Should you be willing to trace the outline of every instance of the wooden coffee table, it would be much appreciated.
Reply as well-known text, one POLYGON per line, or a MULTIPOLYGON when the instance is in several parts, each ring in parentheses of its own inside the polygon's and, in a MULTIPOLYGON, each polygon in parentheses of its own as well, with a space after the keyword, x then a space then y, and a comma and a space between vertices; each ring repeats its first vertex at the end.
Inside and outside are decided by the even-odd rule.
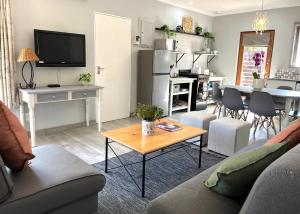
POLYGON ((105 158, 105 173, 108 173, 108 148, 110 148, 116 156, 122 165, 111 169, 123 167, 130 176, 141 192, 143 198, 145 195, 145 180, 146 162, 164 154, 192 145, 197 145, 194 143, 199 142, 199 155, 198 166, 200 169, 201 165, 202 141, 202 137, 207 131, 202 129, 189 126, 185 125, 181 123, 164 119, 159 122, 166 122, 178 125, 183 128, 182 130, 171 132, 165 131, 157 128, 155 131, 155 135, 151 136, 143 136, 141 130, 141 124, 137 124, 124 128, 107 131, 101 134, 106 137, 105 158), (110 144, 114 142, 129 148, 138 153, 142 155, 142 161, 136 163, 124 164, 122 161, 110 145, 110 144), (129 172, 126 166, 132 165, 138 163, 142 163, 142 186, 140 187, 132 176, 129 172), (157 151, 161 151, 161 153, 151 157, 147 158, 147 155, 157 151), (187 140, 191 139, 199 136, 199 140, 191 142, 187 142, 187 140))

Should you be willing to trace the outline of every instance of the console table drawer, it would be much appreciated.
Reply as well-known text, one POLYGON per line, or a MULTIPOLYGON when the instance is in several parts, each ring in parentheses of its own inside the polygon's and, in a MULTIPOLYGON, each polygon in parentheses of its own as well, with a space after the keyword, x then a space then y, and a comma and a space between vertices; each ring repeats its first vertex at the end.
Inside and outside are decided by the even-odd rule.
POLYGON ((83 91, 73 92, 72 95, 72 99, 82 99, 90 97, 96 97, 96 90, 92 90, 94 91, 83 91))
POLYGON ((67 92, 58 92, 60 93, 56 93, 42 94, 38 94, 37 97, 37 101, 40 102, 51 102, 67 100, 68 97, 67 92))

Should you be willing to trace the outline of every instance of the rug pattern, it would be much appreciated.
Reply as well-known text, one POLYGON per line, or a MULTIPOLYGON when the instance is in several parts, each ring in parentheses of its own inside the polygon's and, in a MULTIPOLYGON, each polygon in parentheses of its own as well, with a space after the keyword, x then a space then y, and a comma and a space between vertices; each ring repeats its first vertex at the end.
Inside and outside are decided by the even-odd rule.
MULTIPOLYGON (((112 170, 107 173, 104 173, 105 161, 93 165, 102 173, 106 176, 107 182, 103 190, 99 193, 98 202, 99 209, 98 214, 139 214, 144 213, 149 202, 155 198, 172 189, 178 185, 193 177, 208 168, 223 160, 223 158, 213 154, 202 151, 202 166, 199 170, 196 163, 199 152, 196 148, 187 147, 184 149, 177 150, 151 160, 146 163, 146 188, 145 198, 142 198, 140 192, 124 169, 120 168, 112 170)), ((130 152, 120 156, 121 160, 125 163, 137 162, 142 160, 142 156, 134 152, 130 152)), ((128 169, 139 184, 141 184, 142 172, 142 164, 128 166, 128 169)), ((109 167, 111 168, 119 165, 118 159, 115 157, 109 159, 109 167)), ((159 154, 159 151, 149 156, 150 157, 159 154)))

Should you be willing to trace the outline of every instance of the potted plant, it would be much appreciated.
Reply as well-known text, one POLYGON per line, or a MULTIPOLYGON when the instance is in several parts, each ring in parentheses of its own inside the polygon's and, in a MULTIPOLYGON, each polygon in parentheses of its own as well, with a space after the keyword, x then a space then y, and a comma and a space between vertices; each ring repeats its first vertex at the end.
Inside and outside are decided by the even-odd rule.
POLYGON ((171 39, 172 37, 176 36, 176 33, 173 31, 171 31, 169 26, 167 25, 163 25, 161 28, 164 32, 167 39, 171 39))
POLYGON ((211 42, 212 41, 214 40, 214 35, 213 37, 212 33, 208 32, 204 32, 203 34, 204 40, 204 48, 206 52, 210 52, 211 42))
POLYGON ((163 115, 163 110, 160 108, 156 106, 142 104, 138 104, 136 114, 139 119, 142 119, 142 134, 145 135, 153 135, 154 133, 155 125, 155 121, 160 119, 163 115))
POLYGON ((203 27, 197 26, 195 29, 196 36, 197 35, 201 35, 203 29, 201 28, 203 27))
POLYGON ((89 73, 83 73, 85 74, 80 74, 79 79, 78 81, 81 82, 82 85, 89 85, 91 82, 92 75, 89 73))
POLYGON ((252 73, 253 77, 253 88, 256 89, 260 89, 264 88, 265 84, 265 79, 261 79, 260 77, 261 71, 261 66, 264 61, 265 52, 263 51, 258 51, 260 52, 255 52, 253 58, 252 58, 254 62, 255 68, 256 66, 257 71, 256 71, 252 73))
POLYGON ((168 50, 175 51, 176 49, 176 40, 172 39, 176 34, 174 31, 172 31, 168 25, 163 25, 160 29, 164 32, 165 36, 165 39, 156 39, 155 42, 155 49, 164 50, 168 50))
POLYGON ((183 32, 183 27, 180 25, 179 24, 176 28, 176 31, 179 32, 183 32))

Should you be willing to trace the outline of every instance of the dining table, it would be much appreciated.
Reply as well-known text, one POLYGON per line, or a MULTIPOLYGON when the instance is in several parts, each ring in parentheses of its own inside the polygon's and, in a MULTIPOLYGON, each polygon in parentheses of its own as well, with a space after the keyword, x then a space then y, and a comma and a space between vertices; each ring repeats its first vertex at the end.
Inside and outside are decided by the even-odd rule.
MULTIPOLYGON (((285 111, 287 114, 288 115, 291 110, 292 104, 294 100, 300 99, 300 91, 290 90, 284 90, 282 89, 270 88, 254 89, 254 88, 250 86, 230 85, 224 85, 219 87, 222 89, 229 88, 234 88, 241 92, 245 94, 250 94, 254 91, 257 90, 269 93, 272 97, 277 97, 286 99, 285 100, 285 111)), ((287 127, 289 123, 289 117, 287 116, 283 118, 282 119, 282 125, 283 127, 287 127)))

